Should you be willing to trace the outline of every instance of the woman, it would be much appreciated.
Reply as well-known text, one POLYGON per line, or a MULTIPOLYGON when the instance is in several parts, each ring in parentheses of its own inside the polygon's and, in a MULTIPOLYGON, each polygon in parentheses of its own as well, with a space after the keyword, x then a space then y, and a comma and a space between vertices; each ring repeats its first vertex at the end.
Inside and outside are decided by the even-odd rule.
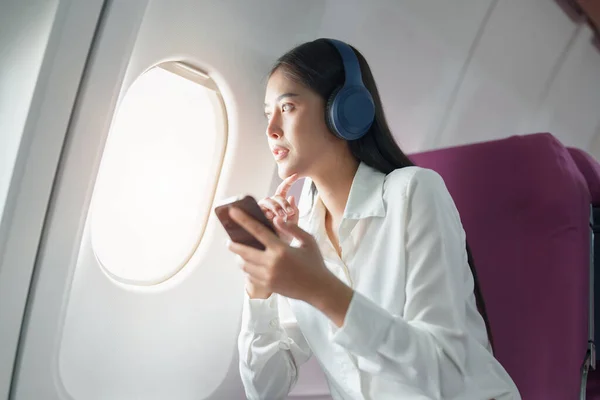
POLYGON ((268 218, 272 219, 280 236, 276 236, 238 209, 231 209, 231 217, 266 245, 264 252, 229 241, 229 249, 238 255, 247 278, 242 327, 239 338, 240 371, 248 399, 283 400, 296 383, 300 366, 314 354, 324 371, 334 399, 474 399, 521 399, 511 378, 493 356, 489 324, 459 215, 441 177, 435 171, 414 166, 398 147, 388 129, 378 91, 366 60, 357 50, 340 42, 321 39, 298 46, 281 57, 270 73, 265 96, 265 114, 268 120, 267 137, 283 181, 275 195, 259 202, 268 218), (344 118, 335 115, 342 107, 331 98, 345 82, 356 81, 360 76, 373 101, 352 97, 344 118), (286 198, 288 189, 298 178, 307 178, 311 185, 298 208, 293 197, 286 198), (290 307, 292 316, 285 321, 279 318, 281 301, 290 307), (341 125, 356 122, 366 134, 341 125), (374 114, 365 126, 364 120, 372 107, 374 114))

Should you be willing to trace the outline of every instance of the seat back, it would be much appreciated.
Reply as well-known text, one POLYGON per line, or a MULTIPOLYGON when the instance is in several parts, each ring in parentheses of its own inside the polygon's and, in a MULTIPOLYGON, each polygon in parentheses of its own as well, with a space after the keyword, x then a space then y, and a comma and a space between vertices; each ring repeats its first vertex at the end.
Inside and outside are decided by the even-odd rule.
POLYGON ((568 147, 567 150, 584 178, 588 187, 591 197, 591 202, 593 206, 600 207, 600 164, 592 157, 584 151, 576 148, 568 147))
MULTIPOLYGON (((600 164, 584 151, 576 148, 567 148, 575 163, 585 179, 591 196, 592 211, 591 226, 593 233, 591 239, 591 255, 593 258, 593 267, 595 271, 593 280, 596 294, 600 288, 600 164)), ((595 354, 596 364, 596 371, 590 371, 587 384, 587 398, 591 400, 596 399, 600 399, 600 375, 598 359, 600 355, 596 350, 595 354)), ((591 316, 594 322, 594 330, 591 335, 596 346, 600 341, 600 295, 595 294, 591 299, 593 307, 591 316)))
POLYGON ((559 400, 579 398, 580 368, 586 351, 588 327, 589 217, 590 196, 584 179, 564 146, 550 134, 542 133, 413 154, 409 157, 418 165, 435 170, 443 177, 459 211, 471 247, 480 284, 485 299, 494 339, 495 355, 514 380, 524 399, 559 400))

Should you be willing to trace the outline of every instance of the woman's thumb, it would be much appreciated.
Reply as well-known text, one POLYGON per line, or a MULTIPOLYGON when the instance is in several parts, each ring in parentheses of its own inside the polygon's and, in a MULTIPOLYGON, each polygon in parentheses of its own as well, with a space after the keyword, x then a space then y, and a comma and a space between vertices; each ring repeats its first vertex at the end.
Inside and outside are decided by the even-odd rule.
POLYGON ((292 195, 293 196, 289 196, 288 199, 287 199, 291 206, 295 208, 296 207, 295 200, 294 196, 292 195))

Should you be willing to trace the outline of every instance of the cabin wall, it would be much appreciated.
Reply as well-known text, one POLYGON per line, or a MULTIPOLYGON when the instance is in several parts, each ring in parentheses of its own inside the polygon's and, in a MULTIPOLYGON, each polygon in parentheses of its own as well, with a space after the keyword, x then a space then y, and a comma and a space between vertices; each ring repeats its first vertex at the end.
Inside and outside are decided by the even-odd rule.
POLYGON ((3 2, 0 11, 1 52, 0 99, 2 156, 8 168, 2 168, 4 190, 0 212, 4 214, 0 223, 0 327, 0 398, 5 399, 9 391, 17 345, 24 332, 21 328, 26 304, 32 285, 33 266, 37 256, 51 190, 55 184, 55 175, 71 113, 103 1, 72 2, 67 0, 59 2, 3 2))
POLYGON ((600 154, 590 146, 600 127, 600 50, 592 44, 592 31, 588 25, 570 18, 556 2, 547 0, 457 0, 452 2, 383 0, 371 2, 334 0, 328 2, 319 36, 334 36, 349 41, 365 55, 373 70, 393 132, 403 149, 408 152, 495 139, 517 134, 550 131, 565 144, 594 151, 597 158, 600 154))
POLYGON ((30 0, 26 1, 10 0, 0 3, 0 220, 4 206, 22 135, 31 106, 35 87, 57 8, 59 0, 30 0))
POLYGON ((0 297, 5 307, 0 307, 0 391, 0 398, 7 396, 9 387, 20 321, 25 301, 22 297, 10 298, 15 293, 23 293, 29 285, 27 278, 20 281, 14 278, 26 275, 26 269, 22 268, 13 275, 9 274, 12 266, 2 265, 2 262, 10 263, 10 258, 5 256, 3 249, 8 238, 9 215, 4 215, 4 209, 7 202, 8 192, 21 140, 32 106, 34 91, 58 5, 58 0, 32 0, 24 2, 17 0, 0 2, 0 278, 0 297))

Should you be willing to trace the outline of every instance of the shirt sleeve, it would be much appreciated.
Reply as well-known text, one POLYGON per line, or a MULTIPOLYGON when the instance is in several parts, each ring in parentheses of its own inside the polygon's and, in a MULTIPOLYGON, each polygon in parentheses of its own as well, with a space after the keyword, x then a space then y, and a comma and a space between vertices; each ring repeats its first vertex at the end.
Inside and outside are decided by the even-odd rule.
POLYGON ((239 364, 241 377, 248 399, 285 399, 297 381, 299 368, 302 364, 310 359, 312 352, 292 315, 281 315, 278 302, 280 298, 277 294, 273 294, 267 299, 250 299, 245 290, 241 330, 238 338, 239 364))
POLYGON ((373 302, 362 294, 355 291, 342 327, 333 333, 333 341, 356 355, 360 360, 359 365, 373 374, 383 374, 390 378, 428 389, 431 398, 440 398, 444 387, 452 386, 458 393, 464 381, 467 339, 466 332, 466 300, 473 286, 466 288, 465 277, 469 275, 465 244, 465 234, 453 201, 441 177, 433 170, 419 169, 408 183, 406 197, 405 245, 406 257, 406 286, 398 289, 407 291, 403 316, 394 315, 373 302))

